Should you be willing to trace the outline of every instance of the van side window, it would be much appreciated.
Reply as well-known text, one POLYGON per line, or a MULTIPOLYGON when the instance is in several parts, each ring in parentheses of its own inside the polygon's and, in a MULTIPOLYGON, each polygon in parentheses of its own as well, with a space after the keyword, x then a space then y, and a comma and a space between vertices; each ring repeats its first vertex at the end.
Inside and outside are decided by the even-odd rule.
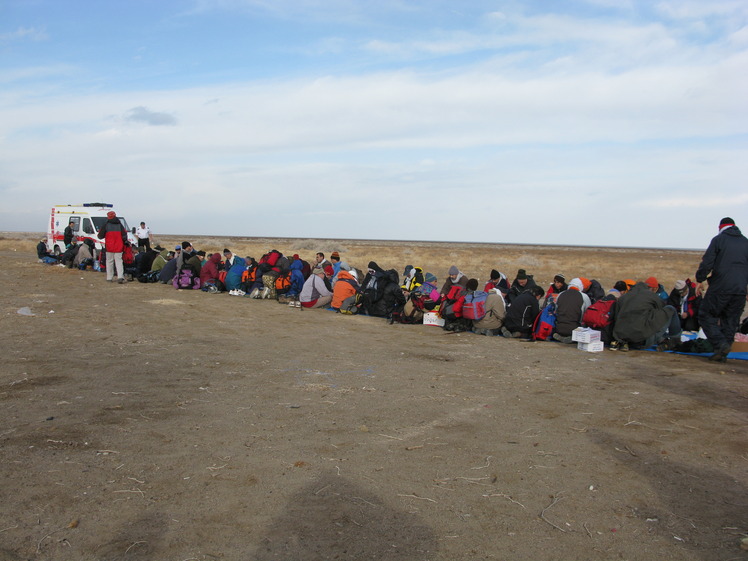
POLYGON ((76 232, 80 231, 81 223, 81 217, 79 216, 71 216, 70 221, 74 223, 73 231, 74 230, 76 232))
POLYGON ((94 230, 90 219, 88 218, 84 218, 83 223, 83 229, 84 233, 89 234, 93 234, 94 230))

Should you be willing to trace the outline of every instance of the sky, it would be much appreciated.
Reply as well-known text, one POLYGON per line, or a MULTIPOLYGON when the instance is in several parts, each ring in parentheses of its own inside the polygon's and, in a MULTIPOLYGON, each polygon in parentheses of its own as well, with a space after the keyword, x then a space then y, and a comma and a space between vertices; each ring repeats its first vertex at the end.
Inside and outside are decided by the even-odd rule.
POLYGON ((678 248, 704 248, 715 234, 721 217, 730 216, 748 232, 748 5, 745 0, 622 0, 510 1, 376 0, 0 0, 0 231, 44 231, 52 205, 108 201, 133 225, 144 220, 156 234, 419 240, 678 248))

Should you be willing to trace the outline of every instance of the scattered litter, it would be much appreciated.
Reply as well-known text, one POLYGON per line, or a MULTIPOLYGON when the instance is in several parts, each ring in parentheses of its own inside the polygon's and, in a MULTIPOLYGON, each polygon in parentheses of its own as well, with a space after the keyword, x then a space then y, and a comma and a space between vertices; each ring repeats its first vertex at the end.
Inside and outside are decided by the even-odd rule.
POLYGON ((48 313, 50 314, 54 314, 55 313, 54 310, 50 310, 48 313))
POLYGON ((20 315, 27 316, 32 316, 36 315, 34 314, 33 313, 29 307, 23 307, 19 309, 18 309, 17 313, 20 315))

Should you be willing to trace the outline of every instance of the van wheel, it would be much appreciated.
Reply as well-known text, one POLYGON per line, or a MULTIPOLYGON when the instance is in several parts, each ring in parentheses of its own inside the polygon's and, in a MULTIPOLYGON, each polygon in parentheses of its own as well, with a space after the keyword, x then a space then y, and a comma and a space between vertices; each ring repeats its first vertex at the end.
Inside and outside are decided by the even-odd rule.
POLYGON ((53 251, 55 256, 59 257, 61 255, 61 251, 59 246, 57 245, 55 245, 53 251))

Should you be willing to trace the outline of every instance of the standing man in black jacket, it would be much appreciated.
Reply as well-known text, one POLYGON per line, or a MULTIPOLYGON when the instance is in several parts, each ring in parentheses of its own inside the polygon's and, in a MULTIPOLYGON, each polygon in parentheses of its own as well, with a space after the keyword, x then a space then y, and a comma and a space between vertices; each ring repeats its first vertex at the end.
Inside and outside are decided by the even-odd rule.
POLYGON ((713 238, 703 257, 695 276, 697 282, 696 289, 697 296, 703 292, 702 283, 708 279, 708 289, 699 310, 699 321, 708 339, 712 344, 715 352, 708 360, 726 362, 746 301, 746 287, 748 283, 748 239, 744 237, 732 218, 725 217, 720 222, 718 235, 713 238))

